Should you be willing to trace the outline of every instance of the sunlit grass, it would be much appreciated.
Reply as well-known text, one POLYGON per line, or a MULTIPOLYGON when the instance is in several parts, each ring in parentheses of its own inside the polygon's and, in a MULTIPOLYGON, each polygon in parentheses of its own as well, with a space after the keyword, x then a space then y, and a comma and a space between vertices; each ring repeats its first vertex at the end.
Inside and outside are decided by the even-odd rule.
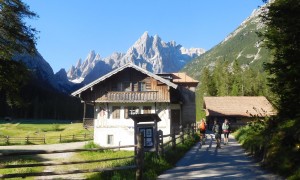
MULTIPOLYGON (((82 123, 74 123, 71 121, 48 120, 21 120, 9 122, 3 121, 5 120, 0 120, 0 138, 3 138, 7 136, 12 137, 20 137, 24 138, 28 136, 31 137, 35 137, 46 138, 46 143, 48 144, 59 143, 59 136, 66 136, 82 134, 93 134, 93 129, 89 130, 84 128, 82 123)), ((36 144, 43 144, 43 141, 37 142, 30 142, 36 144)), ((25 142, 20 143, 11 143, 14 144, 25 144, 25 142)), ((3 141, 0 145, 6 145, 3 141)), ((68 141, 73 141, 71 137, 68 141)))
MULTIPOLYGON (((0 159, 0 165, 13 165, 26 164, 30 164, 38 162, 35 158, 27 156, 23 156, 25 157, 16 157, 4 158, 0 159)), ((12 174, 26 173, 41 172, 44 170, 44 167, 29 167, 27 168, 16 168, 4 169, 0 169, 0 173, 1 175, 12 174)), ((34 177, 26 177, 26 179, 34 179, 34 177)), ((13 179, 23 179, 20 177, 18 178, 10 178, 13 179)))

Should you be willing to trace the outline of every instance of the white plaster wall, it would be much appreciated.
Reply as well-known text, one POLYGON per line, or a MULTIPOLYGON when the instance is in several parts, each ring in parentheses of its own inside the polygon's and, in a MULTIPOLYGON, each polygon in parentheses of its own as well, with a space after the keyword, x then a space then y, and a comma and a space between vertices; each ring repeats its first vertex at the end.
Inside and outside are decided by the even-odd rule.
POLYGON ((98 144, 103 147, 117 146, 122 145, 134 145, 134 129, 132 128, 120 128, 116 127, 112 128, 105 128, 99 127, 101 128, 95 128, 94 137, 94 141, 97 145, 98 144), (113 135, 113 144, 108 144, 107 141, 108 135, 113 135))
POLYGON ((120 141, 120 145, 134 145, 134 123, 132 119, 124 119, 124 106, 136 106, 140 107, 140 113, 143 113, 142 108, 144 106, 152 106, 152 113, 157 113, 161 120, 158 124, 158 129, 163 131, 163 134, 170 134, 170 109, 171 107, 169 103, 157 103, 155 108, 154 104, 144 103, 143 104, 139 103, 140 104, 109 104, 108 106, 105 104, 97 104, 95 107, 94 131, 94 142, 104 147, 114 146, 118 146, 120 141), (120 115, 120 119, 112 119, 110 111, 111 113, 112 106, 121 106, 120 115), (107 144, 107 135, 114 135, 114 141, 112 145, 107 144))

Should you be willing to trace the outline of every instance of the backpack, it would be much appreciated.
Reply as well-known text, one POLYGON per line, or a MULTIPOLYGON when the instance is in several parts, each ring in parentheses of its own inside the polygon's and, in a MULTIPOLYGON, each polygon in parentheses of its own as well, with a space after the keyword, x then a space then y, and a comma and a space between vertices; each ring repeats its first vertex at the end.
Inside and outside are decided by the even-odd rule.
POLYGON ((220 128, 219 124, 215 124, 213 127, 213 132, 216 133, 220 133, 220 128))
POLYGON ((223 123, 222 128, 224 130, 229 130, 230 126, 229 128, 229 124, 227 124, 223 123))
POLYGON ((205 130, 206 128, 204 121, 201 121, 200 126, 200 130, 205 130))

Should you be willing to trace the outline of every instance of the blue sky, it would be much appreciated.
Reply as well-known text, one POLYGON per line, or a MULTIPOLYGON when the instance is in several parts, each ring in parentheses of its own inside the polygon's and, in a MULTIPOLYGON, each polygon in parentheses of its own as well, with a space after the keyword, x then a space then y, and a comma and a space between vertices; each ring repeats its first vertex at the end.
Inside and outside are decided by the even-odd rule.
POLYGON ((102 57, 106 57, 115 52, 126 52, 142 34, 146 31, 152 36, 156 34, 160 36, 163 41, 167 42, 174 40, 186 48, 197 47, 208 50, 223 40, 226 36, 237 28, 251 13, 255 9, 262 4, 262 0, 150 0, 63 0, 49 0, 45 1, 37 0, 23 0, 30 8, 30 10, 36 12, 40 17, 32 20, 27 20, 27 24, 32 26, 39 30, 37 45, 38 50, 44 58, 51 66, 55 73, 63 67, 67 70, 73 65, 75 65, 79 58, 85 59, 88 53, 93 50, 102 57))

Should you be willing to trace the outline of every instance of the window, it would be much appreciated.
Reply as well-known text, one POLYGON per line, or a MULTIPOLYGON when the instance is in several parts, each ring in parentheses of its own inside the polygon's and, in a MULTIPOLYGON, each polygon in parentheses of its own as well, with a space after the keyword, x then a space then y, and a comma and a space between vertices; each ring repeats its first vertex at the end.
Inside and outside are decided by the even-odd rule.
POLYGON ((120 107, 118 106, 113 106, 112 109, 112 118, 115 119, 120 119, 120 107))
POLYGON ((131 83, 129 82, 123 82, 122 85, 122 91, 131 91, 131 83))
POLYGON ((138 82, 134 82, 132 83, 133 87, 132 91, 139 91, 139 83, 138 82))
POLYGON ((144 106, 143 109, 143 114, 151 114, 151 106, 144 106))
POLYGON ((113 135, 107 135, 107 144, 112 145, 113 145, 113 135))
POLYGON ((139 88, 138 86, 138 91, 146 91, 146 86, 145 82, 139 82, 138 84, 139 88))
POLYGON ((138 114, 139 112, 139 107, 133 106, 127 106, 129 107, 125 107, 125 114, 124 115, 125 119, 129 119, 129 115, 134 114, 138 114))

